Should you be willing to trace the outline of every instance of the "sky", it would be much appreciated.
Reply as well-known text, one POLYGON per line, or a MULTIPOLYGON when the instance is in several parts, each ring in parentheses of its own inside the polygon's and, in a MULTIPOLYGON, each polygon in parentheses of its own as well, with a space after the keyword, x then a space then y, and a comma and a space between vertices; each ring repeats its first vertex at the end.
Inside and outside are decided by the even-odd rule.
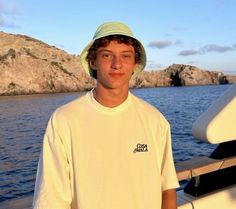
POLYGON ((79 55, 85 46, 90 42, 97 27, 104 22, 113 21, 119 21, 128 25, 132 30, 134 34, 143 44, 146 50, 147 56, 147 63, 146 70, 156 70, 163 69, 173 64, 187 64, 195 66, 205 70, 216 71, 221 71, 236 75, 236 0, 133 0, 112 0, 68 0, 64 1, 60 0, 0 0, 0 31, 10 33, 27 35, 64 50, 71 54, 79 55))

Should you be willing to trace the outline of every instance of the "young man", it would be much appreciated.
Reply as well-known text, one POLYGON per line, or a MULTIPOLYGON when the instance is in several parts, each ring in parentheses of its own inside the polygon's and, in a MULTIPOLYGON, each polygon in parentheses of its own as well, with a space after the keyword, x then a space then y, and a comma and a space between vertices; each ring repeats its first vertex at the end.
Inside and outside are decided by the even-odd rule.
POLYGON ((38 170, 34 200, 34 209, 147 209, 176 209, 176 193, 175 188, 179 185, 177 180, 172 156, 170 130, 169 124, 161 113, 153 107, 129 92, 129 80, 144 69, 146 62, 146 54, 143 46, 133 35, 127 26, 118 22, 109 22, 101 25, 96 31, 93 39, 83 51, 81 55, 81 62, 86 72, 97 80, 96 89, 56 110, 49 121, 45 136, 38 170))

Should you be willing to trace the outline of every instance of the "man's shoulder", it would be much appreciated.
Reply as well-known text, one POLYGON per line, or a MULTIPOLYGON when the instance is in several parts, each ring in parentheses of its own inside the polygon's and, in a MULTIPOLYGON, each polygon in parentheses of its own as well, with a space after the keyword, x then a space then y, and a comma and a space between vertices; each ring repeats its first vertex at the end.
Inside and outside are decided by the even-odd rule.
POLYGON ((165 117, 161 111, 158 108, 151 104, 141 98, 138 97, 134 95, 132 95, 133 97, 133 105, 135 106, 136 110, 140 112, 140 113, 156 120, 163 121, 165 124, 167 121, 165 117))
POLYGON ((70 113, 76 112, 81 110, 86 105, 87 101, 87 93, 85 93, 85 94, 65 104, 57 108, 54 112, 54 114, 59 115, 64 115, 70 113))
POLYGON ((134 95, 132 95, 133 99, 134 105, 139 107, 140 108, 141 108, 146 111, 148 111, 155 112, 159 114, 160 112, 155 106, 149 103, 143 99, 134 95))

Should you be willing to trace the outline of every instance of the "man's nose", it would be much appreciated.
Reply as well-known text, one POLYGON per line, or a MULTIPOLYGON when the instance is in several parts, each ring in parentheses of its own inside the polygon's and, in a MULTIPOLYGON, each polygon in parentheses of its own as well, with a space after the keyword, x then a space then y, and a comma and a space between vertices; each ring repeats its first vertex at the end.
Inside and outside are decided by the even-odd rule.
POLYGON ((112 68, 116 70, 121 68, 122 64, 122 62, 119 56, 114 56, 112 62, 112 68))

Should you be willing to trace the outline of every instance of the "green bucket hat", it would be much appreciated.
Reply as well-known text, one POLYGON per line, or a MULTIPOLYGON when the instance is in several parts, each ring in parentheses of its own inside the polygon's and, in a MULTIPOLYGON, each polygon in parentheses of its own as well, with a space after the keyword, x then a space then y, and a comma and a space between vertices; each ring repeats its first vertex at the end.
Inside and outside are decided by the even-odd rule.
POLYGON ((146 63, 146 55, 145 50, 142 44, 138 39, 134 37, 132 32, 128 26, 120 22, 106 22, 98 27, 95 33, 91 42, 85 47, 80 56, 82 66, 87 74, 91 76, 92 76, 92 70, 89 65, 87 58, 87 55, 90 48, 93 44, 95 40, 108 36, 113 35, 123 35, 129 37, 130 37, 136 40, 140 46, 141 52, 141 59, 140 63, 137 63, 137 65, 132 76, 132 78, 136 77, 145 67, 146 63))

